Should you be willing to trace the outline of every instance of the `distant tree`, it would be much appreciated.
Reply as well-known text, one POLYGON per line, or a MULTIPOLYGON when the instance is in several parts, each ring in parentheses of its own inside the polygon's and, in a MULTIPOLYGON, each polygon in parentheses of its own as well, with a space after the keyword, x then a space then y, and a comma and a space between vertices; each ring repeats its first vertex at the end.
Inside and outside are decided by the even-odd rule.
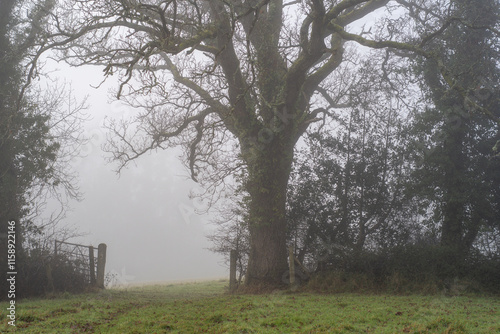
POLYGON ((225 200, 223 205, 221 205, 221 209, 217 210, 216 217, 212 223, 216 224, 216 228, 212 233, 207 236, 212 245, 209 249, 214 252, 221 254, 225 258, 227 267, 229 265, 229 259, 231 250, 235 250, 237 254, 236 267, 238 275, 238 282, 241 283, 247 270, 248 262, 248 256, 250 251, 249 242, 248 223, 247 200, 240 199, 241 191, 237 193, 225 200))
POLYGON ((223 187, 223 179, 238 170, 245 169, 247 173, 244 186, 249 195, 248 212, 248 226, 250 237, 250 250, 247 277, 248 284, 281 284, 281 277, 287 269, 286 234, 286 189, 293 159, 293 147, 309 126, 323 116, 329 107, 316 93, 322 82, 344 62, 344 41, 354 41, 373 48, 394 48, 431 57, 422 47, 447 28, 441 26, 420 41, 390 39, 394 32, 383 28, 378 36, 351 26, 380 8, 387 8, 389 17, 393 12, 388 0, 298 1, 266 0, 229 1, 173 0, 169 1, 105 0, 64 1, 52 13, 52 29, 41 42, 40 52, 53 48, 60 50, 61 56, 74 65, 102 65, 106 75, 121 74, 121 82, 117 94, 142 110, 134 121, 109 124, 113 138, 108 148, 120 165, 120 169, 149 151, 179 145, 185 148, 185 161, 194 180, 213 185, 212 193, 223 187))

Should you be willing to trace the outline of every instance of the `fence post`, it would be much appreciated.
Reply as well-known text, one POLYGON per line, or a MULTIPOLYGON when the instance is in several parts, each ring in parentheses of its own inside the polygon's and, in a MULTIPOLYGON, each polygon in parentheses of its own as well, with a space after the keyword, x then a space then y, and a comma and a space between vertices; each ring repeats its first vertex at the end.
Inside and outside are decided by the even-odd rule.
POLYGON ((54 292, 54 286, 52 273, 52 269, 50 261, 50 258, 49 261, 46 265, 45 267, 46 271, 47 283, 47 288, 49 292, 54 292))
POLYGON ((236 278, 236 270, 237 254, 236 250, 231 250, 230 253, 230 268, 229 287, 230 293, 232 293, 235 291, 237 283, 236 278))
POLYGON ((289 246, 289 276, 290 284, 292 287, 295 283, 295 264, 294 257, 293 246, 289 246))
POLYGON ((97 271, 97 287, 102 288, 104 288, 105 268, 106 258, 106 248, 107 248, 106 244, 102 243, 98 245, 98 250, 97 271))
POLYGON ((95 265, 94 252, 94 248, 93 246, 89 246, 89 256, 90 282, 91 285, 94 286, 96 285, 96 280, 95 265))

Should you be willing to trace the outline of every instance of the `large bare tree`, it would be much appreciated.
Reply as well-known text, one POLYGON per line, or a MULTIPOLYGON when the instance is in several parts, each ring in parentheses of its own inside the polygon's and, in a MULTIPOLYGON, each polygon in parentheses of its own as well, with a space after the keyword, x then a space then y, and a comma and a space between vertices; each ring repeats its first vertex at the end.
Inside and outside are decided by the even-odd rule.
MULTIPOLYGON (((40 52, 55 47, 69 63, 79 66, 87 64, 102 65, 107 76, 118 74, 121 81, 116 95, 141 108, 135 120, 110 122, 111 138, 108 147, 121 168, 149 151, 180 145, 185 148, 185 160, 193 179, 202 183, 212 182, 212 189, 220 189, 224 178, 239 169, 244 171, 245 189, 250 196, 249 211, 250 248, 247 283, 278 285, 287 269, 285 207, 285 195, 296 142, 312 123, 329 113, 332 103, 321 104, 320 96, 315 93, 322 82, 344 62, 344 42, 350 40, 373 48, 396 48, 429 57, 423 47, 426 42, 446 28, 446 20, 442 22, 422 40, 411 43, 401 39, 388 26, 378 30, 385 39, 353 25, 381 8, 388 8, 382 15, 396 15, 397 1, 390 5, 390 0, 209 0, 60 0, 60 5, 52 14, 52 29, 40 46, 40 52)), ((340 105, 347 101, 347 96, 337 95, 334 101, 340 105)))

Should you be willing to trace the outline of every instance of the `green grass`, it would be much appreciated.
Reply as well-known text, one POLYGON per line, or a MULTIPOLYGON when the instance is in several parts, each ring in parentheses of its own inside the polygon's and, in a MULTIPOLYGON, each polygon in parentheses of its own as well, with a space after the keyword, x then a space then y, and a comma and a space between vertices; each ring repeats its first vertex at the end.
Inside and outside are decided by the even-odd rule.
POLYGON ((16 304, 17 328, 13 328, 7 324, 6 312, 7 302, 0 303, 2 318, 0 332, 53 333, 346 333, 500 333, 500 299, 492 297, 468 296, 455 297, 414 295, 410 296, 345 294, 322 295, 318 294, 277 292, 266 295, 225 295, 227 281, 211 282, 142 287, 123 289, 111 289, 92 294, 73 295, 65 294, 53 299, 18 300, 16 304))

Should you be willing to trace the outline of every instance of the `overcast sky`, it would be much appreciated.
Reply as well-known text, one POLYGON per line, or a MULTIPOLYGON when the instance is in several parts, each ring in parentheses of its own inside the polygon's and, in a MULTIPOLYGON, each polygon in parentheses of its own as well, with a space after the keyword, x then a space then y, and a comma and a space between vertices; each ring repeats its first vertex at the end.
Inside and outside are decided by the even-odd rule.
POLYGON ((116 82, 109 81, 97 90, 91 87, 99 84, 103 78, 102 69, 95 67, 70 68, 63 64, 48 64, 49 68, 56 67, 57 71, 51 74, 51 78, 59 78, 71 84, 77 99, 82 99, 88 93, 89 114, 93 118, 85 124, 85 132, 90 141, 81 151, 85 156, 74 161, 74 168, 79 174, 79 185, 84 197, 83 201, 71 203, 72 210, 64 222, 86 235, 68 241, 96 246, 100 243, 107 243, 107 256, 106 271, 115 274, 121 283, 137 283, 149 281, 164 281, 226 277, 228 270, 224 265, 222 257, 207 250, 210 244, 205 236, 214 228, 208 215, 198 215, 194 211, 200 204, 189 198, 190 191, 197 189, 198 185, 188 178, 188 173, 179 160, 180 151, 172 150, 154 152, 141 157, 118 175, 114 171, 118 165, 107 163, 104 158, 106 154, 101 149, 107 131, 101 127, 105 116, 119 118, 132 116, 134 110, 120 102, 111 103, 109 90, 117 87, 116 82))

